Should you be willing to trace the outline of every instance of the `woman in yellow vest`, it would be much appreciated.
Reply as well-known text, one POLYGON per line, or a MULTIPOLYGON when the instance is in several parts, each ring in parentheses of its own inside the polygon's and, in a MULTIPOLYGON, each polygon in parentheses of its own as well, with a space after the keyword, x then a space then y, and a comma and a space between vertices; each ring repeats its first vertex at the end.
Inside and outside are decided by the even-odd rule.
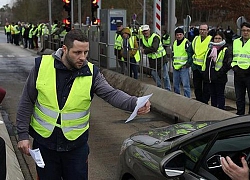
POLYGON ((212 39, 212 42, 210 42, 210 47, 207 52, 205 56, 205 61, 202 67, 203 76, 204 80, 205 81, 209 83, 209 88, 211 99, 211 105, 218 108, 223 109, 224 109, 225 105, 225 94, 224 96, 225 87, 227 80, 227 73, 230 69, 230 65, 231 63, 227 47, 224 45, 226 44, 225 37, 223 32, 217 31, 212 39))
POLYGON ((133 73, 135 79, 138 79, 138 66, 136 63, 140 61, 140 54, 138 48, 139 47, 135 36, 131 36, 131 32, 129 28, 124 28, 121 33, 123 38, 122 44, 123 44, 121 51, 121 55, 125 62, 129 62, 130 65, 130 76, 131 78, 133 73), (129 61, 128 60, 129 58, 129 61))

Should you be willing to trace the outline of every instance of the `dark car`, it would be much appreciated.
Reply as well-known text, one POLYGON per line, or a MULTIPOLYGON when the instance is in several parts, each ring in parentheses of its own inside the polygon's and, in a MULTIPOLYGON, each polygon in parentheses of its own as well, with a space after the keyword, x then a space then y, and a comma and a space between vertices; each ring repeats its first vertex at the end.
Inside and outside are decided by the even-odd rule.
POLYGON ((187 122, 175 124, 168 127, 158 128, 133 134, 130 138, 126 139, 121 147, 119 167, 119 180, 164 180, 168 179, 203 180, 207 179, 212 180, 225 180, 230 179, 222 170, 220 162, 220 157, 230 156, 236 164, 241 166, 241 162, 240 158, 244 156, 248 159, 250 156, 250 116, 240 116, 222 121, 198 122, 187 122))

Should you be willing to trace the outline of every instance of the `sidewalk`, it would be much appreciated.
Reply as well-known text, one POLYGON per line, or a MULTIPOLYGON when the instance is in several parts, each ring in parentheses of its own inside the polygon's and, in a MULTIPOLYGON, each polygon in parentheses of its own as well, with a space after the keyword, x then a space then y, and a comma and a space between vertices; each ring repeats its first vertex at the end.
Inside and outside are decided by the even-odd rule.
POLYGON ((0 136, 5 140, 6 146, 6 157, 7 169, 7 173, 6 180, 24 180, 24 177, 20 167, 19 162, 17 159, 17 157, 11 141, 7 130, 5 124, 3 120, 2 114, 0 112, 0 136))

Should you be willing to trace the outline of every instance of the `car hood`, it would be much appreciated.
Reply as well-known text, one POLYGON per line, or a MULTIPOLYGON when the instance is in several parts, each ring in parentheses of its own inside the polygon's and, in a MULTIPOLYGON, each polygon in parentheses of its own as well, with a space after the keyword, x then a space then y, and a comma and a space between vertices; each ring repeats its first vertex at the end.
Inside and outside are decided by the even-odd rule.
POLYGON ((216 121, 200 121, 196 122, 187 122, 175 124, 169 126, 158 128, 152 129, 145 131, 141 131, 131 135, 129 138, 135 142, 145 145, 150 146, 158 145, 164 142, 172 141, 177 139, 184 135, 185 135, 194 131, 205 127, 209 125, 218 122, 216 121))

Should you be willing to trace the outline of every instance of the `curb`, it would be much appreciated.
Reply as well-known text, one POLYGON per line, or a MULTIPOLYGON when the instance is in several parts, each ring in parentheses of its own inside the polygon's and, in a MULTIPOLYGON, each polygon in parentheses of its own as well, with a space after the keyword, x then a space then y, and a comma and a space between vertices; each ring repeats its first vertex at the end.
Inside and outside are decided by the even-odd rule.
POLYGON ((14 149, 11 141, 2 116, 0 112, 0 135, 4 140, 6 144, 6 157, 7 173, 6 180, 24 180, 24 177, 21 170, 19 162, 16 156, 15 151, 14 149))

